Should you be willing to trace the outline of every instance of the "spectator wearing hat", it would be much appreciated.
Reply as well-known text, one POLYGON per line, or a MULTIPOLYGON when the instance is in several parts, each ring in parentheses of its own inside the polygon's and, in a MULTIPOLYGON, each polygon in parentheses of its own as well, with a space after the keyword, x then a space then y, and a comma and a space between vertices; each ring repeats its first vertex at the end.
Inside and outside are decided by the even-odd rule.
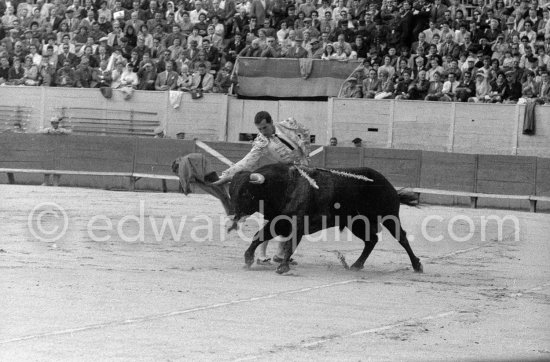
POLYGON ((363 147, 362 143, 362 139, 360 138, 354 138, 352 141, 352 142, 354 146, 354 147, 359 148, 363 147))
POLYGON ((519 38, 519 33, 515 28, 515 23, 514 16, 509 16, 506 21, 506 28, 502 33, 504 37, 504 42, 509 44, 512 43, 513 38, 514 36, 518 36, 519 38))
POLYGON ((303 46, 303 40, 304 40, 301 35, 297 35, 295 39, 295 45, 290 47, 285 55, 285 57, 290 58, 307 58, 308 56, 308 52, 303 46))
POLYGON ((69 8, 65 12, 65 17, 64 21, 67 25, 68 31, 73 33, 77 31, 79 28, 80 21, 76 16, 75 18, 74 10, 69 8))
POLYGON ((321 59, 323 55, 324 51, 318 38, 312 38, 310 42, 310 46, 309 53, 308 57, 312 59, 321 59))
POLYGON ((358 79, 355 77, 349 77, 345 82, 342 88, 341 93, 341 97, 344 98, 362 98, 363 96, 362 90, 362 86, 358 84, 358 79))
POLYGON ((490 98, 491 87, 484 72, 482 70, 478 70, 476 74, 475 87, 475 96, 468 98, 468 102, 482 103, 488 101, 490 98))
MULTIPOLYGON (((59 125, 63 118, 56 117, 52 117, 50 121, 51 126, 43 129, 42 133, 50 135, 69 135, 72 131, 59 125)), ((59 174, 53 174, 53 178, 51 174, 44 174, 44 181, 41 186, 59 186, 60 178, 59 174)))

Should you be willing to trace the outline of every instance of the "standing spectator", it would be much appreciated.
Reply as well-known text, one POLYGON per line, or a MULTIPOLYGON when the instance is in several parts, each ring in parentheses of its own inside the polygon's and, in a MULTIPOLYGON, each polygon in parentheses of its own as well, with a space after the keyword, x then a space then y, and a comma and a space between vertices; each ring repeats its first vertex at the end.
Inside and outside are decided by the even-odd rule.
POLYGON ((263 24, 265 18, 272 16, 272 0, 252 0, 251 8, 250 12, 251 16, 257 19, 258 23, 263 24))
MULTIPOLYGON (((71 133, 71 131, 63 127, 59 127, 60 122, 63 118, 52 117, 50 121, 51 127, 43 129, 42 133, 50 135, 67 135, 71 133)), ((51 174, 44 174, 44 181, 41 186, 59 186, 60 176, 59 174, 53 174, 53 184, 51 174)))

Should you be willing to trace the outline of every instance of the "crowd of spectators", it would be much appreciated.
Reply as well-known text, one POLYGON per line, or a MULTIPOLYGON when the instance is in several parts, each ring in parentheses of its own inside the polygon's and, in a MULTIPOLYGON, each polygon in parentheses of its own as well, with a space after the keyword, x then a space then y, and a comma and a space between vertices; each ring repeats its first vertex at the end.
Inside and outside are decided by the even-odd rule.
POLYGON ((362 60, 362 65, 344 85, 343 96, 351 97, 494 102, 514 102, 533 99, 548 102, 550 95, 548 71, 550 64, 549 0, 463 0, 470 3, 458 3, 453 0, 417 0, 413 2, 393 0, 182 0, 55 0, 0 0, 0 84, 70 87, 131 87, 144 90, 200 89, 205 92, 227 92, 236 81, 232 71, 237 57, 309 58, 333 61, 362 60))

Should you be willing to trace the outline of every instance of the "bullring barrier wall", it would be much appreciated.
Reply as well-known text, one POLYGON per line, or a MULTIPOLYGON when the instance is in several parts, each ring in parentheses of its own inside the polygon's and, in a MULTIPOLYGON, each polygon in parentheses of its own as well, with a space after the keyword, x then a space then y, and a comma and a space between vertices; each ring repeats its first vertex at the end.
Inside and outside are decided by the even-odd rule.
POLYGON ((185 132, 187 139, 199 139, 205 141, 219 141, 238 142, 243 134, 257 132, 252 122, 254 114, 261 110, 268 110, 276 120, 292 116, 308 126, 318 145, 326 145, 331 136, 338 137, 340 146, 350 146, 352 138, 361 137, 366 147, 480 154, 537 156, 550 158, 550 106, 536 106, 536 136, 522 135, 523 119, 525 106, 519 105, 459 103, 353 99, 330 99, 324 102, 306 101, 286 101, 246 100, 219 94, 205 94, 203 98, 194 101, 186 92, 182 97, 178 108, 174 108, 170 92, 135 91, 129 100, 125 100, 121 92, 114 90, 112 98, 107 99, 96 89, 29 87, 17 87, 5 86, 0 88, 0 106, 23 107, 29 110, 25 115, 26 132, 37 132, 45 126, 49 126, 47 121, 54 115, 67 115, 71 119, 78 112, 80 116, 88 112, 98 119, 111 120, 132 118, 133 113, 141 113, 163 125, 168 135, 173 138, 179 132, 185 132))
MULTIPOLYGON (((313 166, 331 168, 368 166, 380 171, 397 187, 415 187, 444 190, 501 194, 550 196, 550 159, 541 157, 467 154, 429 151, 368 148, 324 147, 322 152, 317 153, 312 159, 313 166)), ((138 137, 20 134, 0 134, 0 168, 60 170, 121 173, 126 174, 140 173, 160 175, 172 175, 171 165, 176 158, 192 152, 202 152, 207 156, 218 173, 224 170, 227 166, 197 146, 194 141, 171 139, 158 139, 138 137)), ((129 177, 77 175, 63 175, 60 185, 115 189, 129 189, 129 177)), ((234 162, 242 158, 250 149, 250 143, 207 142, 209 146, 234 162)), ((480 206, 529 207, 527 202, 515 200, 480 201, 480 206)), ((137 189, 161 190, 161 181, 157 179, 139 179, 135 185, 137 189)), ((16 183, 42 183, 42 174, 15 173, 16 183)), ((177 181, 168 180, 168 189, 177 192, 177 181)), ((467 203, 457 196, 443 203, 467 203)), ((7 183, 8 177, 0 173, 0 182, 7 183)))

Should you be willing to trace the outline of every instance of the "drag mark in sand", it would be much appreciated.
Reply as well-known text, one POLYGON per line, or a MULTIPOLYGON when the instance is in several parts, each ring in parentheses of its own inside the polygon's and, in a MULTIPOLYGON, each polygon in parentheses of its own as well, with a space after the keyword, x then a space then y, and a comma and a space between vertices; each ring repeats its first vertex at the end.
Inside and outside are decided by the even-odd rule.
POLYGON ((359 278, 350 280, 291 290, 254 297, 218 303, 181 310, 163 313, 149 315, 128 319, 95 324, 86 325, 78 327, 29 335, 0 341, 0 345, 54 336, 64 335, 118 326, 135 324, 182 315, 240 304, 275 298, 282 296, 301 293, 359 282, 359 278))

